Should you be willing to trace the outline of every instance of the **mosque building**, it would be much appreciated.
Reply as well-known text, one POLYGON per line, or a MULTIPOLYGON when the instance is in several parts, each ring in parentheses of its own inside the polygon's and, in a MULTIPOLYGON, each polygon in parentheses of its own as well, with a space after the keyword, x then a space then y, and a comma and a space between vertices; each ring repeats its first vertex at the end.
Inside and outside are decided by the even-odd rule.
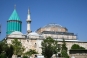
POLYGON ((56 40, 57 40, 60 47, 61 47, 61 46, 63 39, 65 39, 66 45, 68 49, 68 53, 69 55, 69 50, 70 50, 72 45, 75 44, 79 44, 81 46, 86 48, 87 50, 87 42, 83 42, 78 40, 77 37, 78 36, 73 33, 67 31, 69 30, 67 28, 62 26, 58 24, 52 23, 53 24, 49 24, 43 27, 39 28, 34 32, 32 31, 30 27, 31 26, 31 22, 30 11, 28 8, 27 20, 26 18, 27 28, 27 33, 25 34, 24 35, 21 31, 22 27, 21 29, 22 25, 22 22, 19 16, 18 15, 17 11, 16 10, 15 8, 14 10, 7 22, 7 32, 6 33, 7 37, 6 37, 8 45, 9 44, 11 44, 11 41, 16 38, 20 40, 22 44, 26 49, 25 48, 25 52, 29 50, 30 49, 35 49, 40 55, 42 51, 41 47, 41 43, 43 40, 44 39, 50 36, 51 37, 56 40))

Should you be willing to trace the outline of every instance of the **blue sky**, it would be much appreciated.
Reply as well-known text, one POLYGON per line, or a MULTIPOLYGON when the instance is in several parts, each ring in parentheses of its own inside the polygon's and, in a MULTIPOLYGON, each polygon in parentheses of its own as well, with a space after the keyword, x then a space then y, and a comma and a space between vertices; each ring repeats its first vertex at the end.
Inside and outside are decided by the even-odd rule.
POLYGON ((56 23, 67 28, 69 32, 74 32, 72 33, 78 34, 78 39, 82 41, 87 41, 87 0, 0 0, 0 23, 2 26, 1 30, 2 32, 0 36, 0 40, 4 38, 6 35, 7 20, 8 20, 14 9, 14 5, 16 4, 16 9, 19 16, 22 22, 22 31, 25 35, 26 33, 26 25, 27 23, 26 24, 27 14, 28 8, 30 8, 31 16, 31 21, 32 19, 31 26, 31 30, 34 31, 41 27, 42 27, 50 23, 56 23))

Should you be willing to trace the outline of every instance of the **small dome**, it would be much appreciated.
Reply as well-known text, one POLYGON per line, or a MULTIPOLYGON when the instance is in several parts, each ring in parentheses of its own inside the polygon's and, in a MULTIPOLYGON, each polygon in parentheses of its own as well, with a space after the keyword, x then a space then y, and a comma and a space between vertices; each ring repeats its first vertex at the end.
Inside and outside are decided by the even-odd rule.
POLYGON ((13 38, 24 38, 23 34, 22 33, 18 31, 15 31, 11 33, 8 37, 13 38))
POLYGON ((37 39, 41 37, 42 37, 42 36, 35 32, 32 32, 28 34, 27 37, 33 39, 37 39))
POLYGON ((19 31, 15 31, 10 34, 11 35, 24 35, 19 31))
POLYGON ((28 36, 39 36, 39 34, 35 32, 31 32, 33 33, 29 33, 28 36))

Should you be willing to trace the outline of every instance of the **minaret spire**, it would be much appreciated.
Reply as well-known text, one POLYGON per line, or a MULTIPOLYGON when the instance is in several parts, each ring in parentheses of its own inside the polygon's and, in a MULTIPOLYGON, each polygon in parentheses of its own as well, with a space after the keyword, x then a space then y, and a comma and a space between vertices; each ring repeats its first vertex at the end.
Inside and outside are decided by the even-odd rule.
POLYGON ((28 8, 28 14, 30 14, 30 8, 28 8))
POLYGON ((30 33, 31 32, 30 27, 31 22, 30 13, 30 9, 28 9, 27 21, 27 33, 30 33))

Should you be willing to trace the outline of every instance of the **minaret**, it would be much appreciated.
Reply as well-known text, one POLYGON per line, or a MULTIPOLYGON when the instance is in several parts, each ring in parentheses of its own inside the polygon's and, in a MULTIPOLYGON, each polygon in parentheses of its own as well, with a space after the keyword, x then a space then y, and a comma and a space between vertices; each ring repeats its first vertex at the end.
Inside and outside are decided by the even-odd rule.
POLYGON ((31 22, 30 15, 30 10, 28 9, 27 21, 27 33, 30 33, 31 32, 30 27, 31 22))

